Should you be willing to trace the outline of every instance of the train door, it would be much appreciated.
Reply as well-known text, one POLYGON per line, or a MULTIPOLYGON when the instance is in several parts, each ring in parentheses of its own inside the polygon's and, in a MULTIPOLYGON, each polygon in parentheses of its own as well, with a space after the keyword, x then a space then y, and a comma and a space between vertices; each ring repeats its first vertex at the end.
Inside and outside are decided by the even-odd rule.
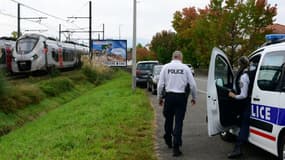
POLYGON ((6 53, 5 48, 0 48, 0 65, 1 69, 3 67, 5 67, 6 59, 6 55, 5 51, 6 53))
POLYGON ((212 52, 210 63, 208 76, 207 93, 207 105, 208 127, 208 134, 211 136, 218 134, 223 131, 237 123, 237 118, 235 109, 233 99, 229 98, 228 95, 229 90, 233 88, 233 73, 229 62, 226 56, 222 51, 215 47, 212 52))
POLYGON ((59 47, 58 50, 58 61, 60 68, 63 68, 63 51, 61 47, 59 47))
POLYGON ((282 77, 282 68, 285 62, 285 56, 284 51, 282 52, 278 51, 265 54, 263 58, 256 74, 256 79, 254 83, 251 104, 251 119, 250 134, 249 141, 258 146, 273 153, 277 154, 277 142, 279 131, 274 127, 277 125, 285 125, 285 106, 282 106, 281 103, 285 98, 284 96, 282 101, 281 97, 285 95, 281 93, 282 77))
POLYGON ((10 47, 6 47, 6 59, 5 57, 6 61, 6 65, 7 71, 12 71, 12 51, 10 47))

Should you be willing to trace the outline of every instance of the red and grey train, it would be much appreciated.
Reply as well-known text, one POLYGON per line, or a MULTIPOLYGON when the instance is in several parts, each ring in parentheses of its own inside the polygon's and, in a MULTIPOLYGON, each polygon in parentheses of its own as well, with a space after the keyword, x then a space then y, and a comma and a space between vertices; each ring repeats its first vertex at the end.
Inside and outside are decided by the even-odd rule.
POLYGON ((42 70, 46 70, 49 68, 53 67, 61 69, 66 68, 75 67, 81 64, 81 55, 88 55, 88 48, 87 46, 72 42, 59 42, 52 38, 47 37, 40 34, 26 34, 17 39, 15 46, 15 49, 13 49, 12 56, 12 63, 11 67, 13 73, 24 73, 38 71, 42 70))
POLYGON ((3 69, 9 72, 12 72, 12 54, 13 50, 15 47, 16 39, 8 37, 0 37, 0 69, 3 69))

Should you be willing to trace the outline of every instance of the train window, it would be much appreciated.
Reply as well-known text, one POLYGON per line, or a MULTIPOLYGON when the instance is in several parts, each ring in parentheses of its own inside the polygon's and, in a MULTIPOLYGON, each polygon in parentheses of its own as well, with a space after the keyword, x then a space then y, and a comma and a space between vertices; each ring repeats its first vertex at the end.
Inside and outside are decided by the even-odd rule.
POLYGON ((33 38, 29 37, 28 38, 24 38, 19 40, 18 41, 16 45, 17 50, 18 54, 26 54, 30 53, 33 50, 37 43, 38 39, 37 38, 33 38))
POLYGON ((281 76, 283 65, 285 62, 285 56, 284 52, 274 52, 266 55, 263 60, 258 77, 258 85, 260 89, 268 91, 277 91, 280 89, 277 87, 281 79, 281 76))
POLYGON ((73 61, 74 59, 74 51, 71 49, 69 49, 65 48, 64 50, 63 48, 63 61, 73 61))
POLYGON ((55 61, 58 61, 58 51, 56 51, 53 47, 52 52, 52 56, 55 61))

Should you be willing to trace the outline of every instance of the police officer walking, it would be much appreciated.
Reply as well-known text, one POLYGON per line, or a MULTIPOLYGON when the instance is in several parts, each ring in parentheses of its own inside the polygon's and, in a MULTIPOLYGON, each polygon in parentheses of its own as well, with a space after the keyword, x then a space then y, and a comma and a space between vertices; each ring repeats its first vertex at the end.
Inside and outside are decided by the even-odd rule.
POLYGON ((242 145, 248 140, 249 132, 250 111, 250 94, 251 89, 250 89, 252 84, 250 84, 249 75, 248 71, 249 61, 247 57, 246 56, 242 56, 238 61, 240 67, 237 73, 235 80, 234 88, 234 92, 229 92, 229 97, 231 97, 235 99, 239 105, 240 115, 240 132, 238 138, 237 136, 237 141, 234 148, 232 152, 228 154, 228 158, 236 158, 242 155, 241 148, 242 145))
POLYGON ((173 156, 178 156, 183 155, 179 148, 182 144, 182 132, 183 122, 185 115, 187 103, 188 95, 191 90, 192 99, 191 102, 193 106, 196 102, 196 83, 194 79, 191 71, 189 67, 182 63, 183 57, 182 53, 179 51, 175 51, 172 56, 172 61, 169 63, 164 65, 161 71, 157 90, 158 94, 159 104, 162 106, 164 102, 163 114, 165 118, 165 123, 164 127, 165 131, 164 138, 165 142, 169 148, 173 148, 173 156), (173 130, 173 124, 175 120, 175 126, 173 130), (188 85, 189 89, 186 89, 188 85))

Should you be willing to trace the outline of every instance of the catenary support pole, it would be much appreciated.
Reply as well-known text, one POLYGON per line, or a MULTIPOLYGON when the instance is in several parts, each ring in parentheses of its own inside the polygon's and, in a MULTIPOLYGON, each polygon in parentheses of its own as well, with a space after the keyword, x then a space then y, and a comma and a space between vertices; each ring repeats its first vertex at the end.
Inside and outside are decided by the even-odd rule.
POLYGON ((132 89, 135 93, 136 87, 136 22, 137 24, 136 19, 136 12, 137 8, 135 7, 137 7, 136 0, 133 0, 133 40, 132 55, 132 89))

